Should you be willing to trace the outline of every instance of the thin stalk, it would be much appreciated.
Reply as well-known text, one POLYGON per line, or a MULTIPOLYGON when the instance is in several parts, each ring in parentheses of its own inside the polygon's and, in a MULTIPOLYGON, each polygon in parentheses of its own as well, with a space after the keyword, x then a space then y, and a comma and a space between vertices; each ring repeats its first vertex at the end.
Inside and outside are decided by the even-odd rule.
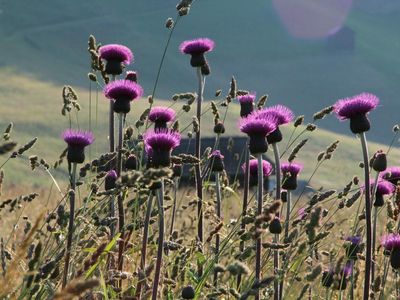
POLYGON ((163 206, 164 190, 164 184, 162 179, 161 181, 161 187, 160 187, 157 199, 158 200, 159 220, 159 234, 157 251, 157 255, 155 271, 152 293, 152 300, 157 300, 157 294, 160 276, 163 252, 164 236, 164 210, 163 206))
POLYGON ((67 243, 65 259, 64 271, 63 273, 62 288, 63 288, 67 285, 68 279, 68 272, 70 260, 73 234, 74 224, 75 201, 76 178, 76 174, 77 164, 73 162, 72 166, 71 181, 71 187, 72 193, 69 194, 70 204, 69 223, 68 230, 67 243))
POLYGON ((352 259, 351 264, 351 283, 350 296, 350 300, 354 300, 354 262, 352 259))
MULTIPOLYGON (((115 151, 115 147, 114 130, 114 101, 110 100, 109 113, 109 150, 110 152, 114 152, 115 151)), ((113 75, 112 78, 113 81, 115 81, 115 75, 113 75)), ((112 169, 112 168, 113 167, 109 168, 112 169)))
MULTIPOLYGON (((258 171, 258 178, 257 211, 257 215, 261 215, 262 214, 263 202, 263 177, 262 158, 262 154, 258 154, 257 156, 258 164, 257 163, 258 171)), ((257 238, 256 243, 256 258, 255 275, 255 279, 256 283, 260 282, 261 278, 261 235, 257 238)), ((259 300, 260 298, 260 294, 258 290, 255 296, 255 300, 259 300)))
POLYGON ((176 213, 177 199, 177 193, 179 182, 179 178, 175 178, 174 181, 174 196, 173 200, 172 215, 170 229, 170 233, 169 231, 170 237, 172 234, 174 229, 174 225, 176 213))
MULTIPOLYGON (((140 269, 143 273, 145 277, 146 262, 147 248, 148 236, 150 221, 152 209, 153 197, 153 192, 150 192, 150 195, 149 195, 144 224, 144 226, 142 244, 141 252, 140 269)), ((138 285, 137 288, 136 295, 140 300, 141 296, 141 290, 145 279, 139 277, 138 285)))
MULTIPOLYGON (((276 200, 281 199, 281 181, 280 162, 279 149, 277 143, 272 143, 274 155, 275 164, 276 186, 276 193, 275 198, 276 200)), ((274 300, 278 300, 281 299, 282 295, 283 294, 279 291, 283 288, 279 285, 279 278, 277 277, 278 273, 279 265, 279 250, 275 249, 277 250, 274 250, 274 276, 275 274, 276 278, 274 281, 274 300)), ((279 243, 279 234, 275 234, 274 239, 274 243, 279 243)), ((279 213, 278 216, 279 218, 279 213)))
MULTIPOLYGON (((215 182, 216 202, 216 213, 219 221, 220 219, 221 221, 221 196, 220 179, 219 172, 215 172, 215 182)), ((219 263, 220 240, 220 236, 218 232, 216 235, 215 246, 215 254, 216 258, 215 259, 215 263, 219 263)), ((214 286, 217 290, 218 286, 218 273, 214 271, 214 286)))
MULTIPOLYGON (((242 213, 241 230, 245 230, 246 225, 243 219, 247 214, 247 210, 249 193, 249 161, 250 157, 248 145, 248 139, 246 143, 245 158, 245 164, 244 181, 243 202, 242 213)), ((241 253, 243 253, 244 249, 244 241, 241 241, 239 246, 240 252, 241 253)), ((241 283, 241 274, 239 274, 237 278, 237 288, 239 288, 241 283)))
MULTIPOLYGON (((203 184, 201 176, 201 168, 200 163, 195 165, 195 177, 197 194, 198 202, 197 212, 198 216, 198 239, 200 243, 201 247, 200 251, 202 252, 203 242, 204 237, 203 228, 203 207, 202 209, 203 201, 203 184)), ((198 88, 197 111, 197 116, 199 129, 196 133, 195 148, 195 157, 200 160, 201 156, 200 151, 201 153, 201 108, 203 100, 204 83, 203 76, 201 72, 201 67, 197 68, 198 82, 198 88)), ((203 268, 201 264, 198 264, 198 276, 201 277, 203 272, 203 268)))
POLYGON ((384 257, 384 270, 382 282, 382 287, 380 291, 380 295, 379 298, 380 300, 384 300, 384 296, 385 286, 389 270, 389 259, 386 257, 384 257))
MULTIPOLYGON (((123 196, 121 192, 117 197, 118 210, 118 214, 120 238, 118 249, 118 270, 121 271, 123 270, 123 255, 125 243, 125 236, 124 234, 125 220, 123 202, 123 196)), ((118 142, 118 146, 117 167, 117 173, 119 177, 122 170, 122 156, 123 134, 123 126, 124 114, 120 113, 119 116, 118 142)))
POLYGON ((372 239, 372 255, 371 276, 371 284, 373 284, 375 279, 375 271, 376 241, 377 222, 378 212, 378 208, 374 206, 373 205, 375 195, 376 195, 377 188, 378 186, 379 172, 376 172, 375 181, 371 197, 371 206, 373 206, 373 222, 372 239))
POLYGON ((287 239, 289 235, 289 226, 290 220, 291 202, 291 193, 288 189, 287 194, 286 211, 285 231, 284 234, 285 239, 287 239))
POLYGON ((365 197, 365 201, 366 233, 366 244, 365 265, 364 288, 363 299, 368 300, 369 298, 371 271, 372 249, 372 239, 371 216, 371 209, 370 190, 369 159, 366 136, 364 132, 360 134, 360 136, 364 162, 364 166, 365 192, 366 190, 365 197))

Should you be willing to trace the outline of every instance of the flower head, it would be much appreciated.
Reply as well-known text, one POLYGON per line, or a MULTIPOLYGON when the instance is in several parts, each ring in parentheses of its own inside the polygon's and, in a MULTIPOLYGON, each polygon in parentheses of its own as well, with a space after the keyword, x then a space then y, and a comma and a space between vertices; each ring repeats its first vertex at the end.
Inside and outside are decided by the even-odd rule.
POLYGON ((281 105, 274 105, 276 106, 269 107, 264 109, 260 111, 260 117, 273 116, 271 117, 275 118, 278 126, 286 124, 292 122, 294 118, 294 114, 293 113, 290 109, 285 106, 281 105))
POLYGON ((395 249, 400 249, 400 234, 395 234, 391 233, 393 234, 384 235, 381 240, 381 244, 387 251, 391 251, 395 249))
POLYGON ((115 170, 111 170, 107 172, 106 177, 108 177, 116 179, 118 176, 115 170))
POLYGON ((298 175, 303 168, 303 165, 298 163, 282 163, 281 168, 282 173, 290 173, 291 176, 296 175, 298 175))
POLYGON ((241 119, 239 123, 239 127, 242 132, 248 134, 249 136, 253 135, 264 136, 264 137, 275 130, 276 126, 275 119, 271 117, 260 118, 259 112, 257 111, 252 113, 246 117, 241 119))
POLYGON ((221 150, 215 150, 210 154, 211 170, 213 172, 223 172, 224 168, 224 163, 223 161, 224 157, 220 151, 221 150))
POLYGON ((352 244, 357 245, 361 243, 362 239, 362 237, 360 236, 349 236, 344 239, 352 244))
POLYGON ((212 51, 215 43, 211 39, 205 38, 197 38, 199 39, 189 40, 182 42, 179 48, 182 53, 187 54, 201 54, 207 52, 212 51))
POLYGON ((217 157, 223 159, 224 157, 220 151, 221 150, 215 150, 211 153, 210 157, 217 157))
POLYGON ((400 179, 400 167, 394 166, 390 166, 392 167, 388 167, 385 171, 381 173, 381 177, 390 182, 394 184, 398 184, 397 183, 400 179))
POLYGON ((336 113, 338 118, 341 120, 351 119, 360 115, 364 115, 368 113, 372 110, 376 108, 379 103, 379 98, 372 94, 367 93, 363 93, 358 95, 351 97, 343 99, 337 101, 334 106, 334 110, 336 113))
POLYGON ((166 107, 153 107, 150 112, 148 117, 150 121, 157 124, 162 125, 161 127, 166 127, 166 123, 170 122, 175 119, 176 115, 175 111, 173 109, 166 107))
POLYGON ((253 104, 255 100, 256 96, 256 94, 254 93, 249 93, 249 94, 237 96, 237 98, 240 104, 247 103, 251 103, 253 104))
POLYGON ((99 51, 100 58, 109 61, 113 60, 122 63, 127 64, 125 65, 130 64, 133 60, 133 55, 131 51, 128 47, 122 45, 116 44, 107 44, 109 45, 100 46, 99 51))
MULTIPOLYGON (((253 159, 249 161, 249 165, 250 175, 255 176, 257 176, 258 172, 258 161, 257 159, 253 159)), ((271 164, 266 160, 262 160, 262 164, 263 174, 264 176, 268 176, 272 174, 273 168, 271 164)), ((243 173, 245 170, 245 164, 243 164, 242 167, 243 173)))
POLYGON ((143 138, 144 138, 145 146, 150 147, 153 151, 158 150, 170 151, 179 146, 181 138, 181 136, 178 132, 166 129, 157 129, 155 130, 151 130, 146 133, 143 138))
POLYGON ((65 142, 70 146, 83 147, 85 147, 93 143, 94 139, 92 132, 71 129, 67 129, 62 133, 62 137, 65 142))
POLYGON ((134 100, 142 96, 143 90, 141 86, 134 82, 130 80, 118 80, 108 83, 104 88, 104 95, 109 99, 113 99, 117 101, 119 100, 130 101, 134 100))

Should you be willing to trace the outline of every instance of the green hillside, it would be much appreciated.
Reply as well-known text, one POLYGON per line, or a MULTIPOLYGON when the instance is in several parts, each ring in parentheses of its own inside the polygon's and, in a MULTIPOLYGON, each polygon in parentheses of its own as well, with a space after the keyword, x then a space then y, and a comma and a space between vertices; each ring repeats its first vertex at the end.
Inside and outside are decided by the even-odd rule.
MULTIPOLYGON (((250 3, 237 0, 198 0, 193 3, 190 15, 180 20, 172 39, 160 80, 157 96, 165 99, 170 97, 174 92, 192 90, 193 80, 187 57, 183 57, 177 49, 181 40, 201 36, 208 36, 216 41, 216 50, 208 56, 212 69, 212 76, 208 82, 209 92, 219 88, 225 88, 231 75, 235 75, 242 88, 263 93, 267 92, 274 99, 290 106, 299 114, 305 113, 309 115, 323 107, 331 104, 339 98, 365 91, 376 93, 382 99, 382 106, 371 117, 381 125, 371 129, 371 139, 384 143, 388 142, 387 133, 398 119, 392 112, 397 109, 397 96, 400 92, 400 87, 397 83, 400 73, 400 44, 397 30, 400 25, 399 8, 397 3, 381 4, 376 9, 372 0, 356 1, 346 23, 355 33, 354 51, 328 51, 325 40, 304 40, 291 37, 281 22, 270 1, 255 0, 250 3)), ((72 3, 60 0, 22 1, 5 0, 0 2, 0 61, 0 66, 9 67, 22 73, 34 74, 36 78, 59 85, 70 84, 88 88, 86 76, 89 66, 86 50, 87 37, 92 33, 103 43, 122 43, 131 47, 135 54, 135 64, 131 67, 138 70, 141 82, 148 94, 151 90, 168 32, 164 25, 165 19, 176 15, 175 6, 177 0, 152 1, 138 0, 134 1, 122 0, 116 5, 105 0, 77 2, 72 3)), ((333 119, 323 123, 324 128, 347 134, 346 130, 333 119)))
MULTIPOLYGON (((5 128, 9 122, 14 122, 14 128, 12 136, 21 146, 37 135, 38 141, 26 156, 34 154, 44 158, 50 163, 54 163, 58 156, 65 147, 65 143, 61 140, 60 135, 63 130, 68 127, 69 120, 61 115, 62 99, 61 94, 62 86, 38 80, 31 76, 16 73, 9 69, 0 69, 0 87, 1 93, 0 100, 3 104, 1 109, 0 128, 5 128)), ((307 181, 313 171, 317 154, 336 140, 340 140, 340 145, 332 160, 327 162, 320 170, 311 182, 312 187, 324 186, 325 188, 332 187, 333 183, 339 186, 343 185, 355 175, 361 175, 362 170, 357 166, 360 159, 360 145, 356 138, 335 134, 325 130, 319 129, 311 133, 307 132, 301 139, 309 136, 310 140, 298 156, 298 160, 304 162, 306 166, 301 178, 307 181)), ((31 172, 28 160, 15 159, 8 162, 4 168, 6 175, 5 185, 9 185, 46 187, 52 183, 47 174, 39 170, 31 172)), ((106 139, 107 139, 108 103, 99 90, 98 102, 97 123, 96 122, 96 93, 94 88, 92 95, 92 113, 91 124, 97 140, 91 147, 89 156, 93 157, 107 150, 106 139)), ((77 89, 79 100, 83 108, 78 117, 81 129, 89 128, 89 94, 87 89, 77 89)), ((237 128, 239 110, 238 105, 232 104, 229 109, 226 118, 226 135, 233 136, 241 135, 237 128)), ((144 98, 132 104, 132 113, 127 116, 127 125, 134 125, 138 117, 147 106, 147 102, 144 98)), ((204 136, 212 135, 213 116, 209 110, 210 105, 206 103, 203 110, 209 112, 204 115, 203 124, 204 136)), ((187 113, 180 111, 183 103, 175 102, 173 108, 180 112, 181 128, 186 127, 191 121, 194 111, 187 113)), ((54 174, 58 180, 65 183, 66 175, 66 165, 54 174)), ((391 152, 390 159, 393 165, 400 160, 400 154, 397 148, 391 152)), ((371 143, 370 151, 387 148, 387 146, 371 143)), ((155 105, 172 105, 172 101, 162 101, 156 100, 155 105)), ((292 127, 284 129, 286 140, 290 134, 292 127)), ((348 130, 348 124, 336 121, 338 125, 348 130)), ((285 145, 284 141, 281 145, 282 151, 285 145)), ((6 160, 3 156, 1 161, 6 160)), ((224 110, 220 108, 223 115, 224 110)))

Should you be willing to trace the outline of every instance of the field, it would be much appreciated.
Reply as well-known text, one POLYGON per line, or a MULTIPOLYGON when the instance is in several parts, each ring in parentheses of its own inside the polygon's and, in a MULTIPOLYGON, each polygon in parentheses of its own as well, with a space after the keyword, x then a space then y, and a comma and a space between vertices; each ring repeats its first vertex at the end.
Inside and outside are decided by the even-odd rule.
POLYGON ((175 1, 122 3, 113 8, 105 1, 67 5, 60 1, 44 0, 38 4, 6 1, 0 4, 0 49, 10 54, 0 58, 0 128, 4 133, 0 138, 0 299, 241 299, 310 299, 398 299, 400 294, 399 270, 400 266, 400 175, 399 128, 396 122, 399 66, 398 49, 400 45, 395 39, 399 8, 394 1, 377 8, 374 0, 356 1, 344 25, 356 35, 354 49, 343 51, 328 50, 329 38, 302 40, 291 37, 272 4, 256 0, 252 5, 225 0, 216 3, 210 0, 181 1, 180 16, 164 25, 165 17, 176 16, 175 1), (199 140, 206 137, 215 139, 214 147, 201 151, 178 153, 175 148, 186 138, 196 150, 199 140), (232 150, 218 143, 221 137, 248 137, 249 144, 232 150), (227 179, 227 170, 234 169, 243 177, 246 155, 251 158, 249 181, 227 179), (179 44, 193 35, 213 38, 216 46, 207 40, 187 41, 186 56, 178 51, 179 44), (115 122, 115 142, 109 137, 110 111, 115 122), (125 44, 128 48, 112 45, 109 57, 104 52, 110 42, 125 44), (216 120, 224 125, 224 133, 215 133, 216 120), (374 93, 357 95, 340 103, 335 100, 362 92, 374 93), (129 47, 134 53, 134 64, 129 65, 129 47), (268 191, 261 181, 268 179, 270 183, 268 191), (134 77, 128 70, 138 70, 138 79, 134 77), (180 182, 181 176, 190 177, 188 182, 180 182), (241 116, 250 107, 255 111, 241 116), (221 24, 231 24, 230 32, 221 24), (280 142, 278 128, 284 138, 280 142))

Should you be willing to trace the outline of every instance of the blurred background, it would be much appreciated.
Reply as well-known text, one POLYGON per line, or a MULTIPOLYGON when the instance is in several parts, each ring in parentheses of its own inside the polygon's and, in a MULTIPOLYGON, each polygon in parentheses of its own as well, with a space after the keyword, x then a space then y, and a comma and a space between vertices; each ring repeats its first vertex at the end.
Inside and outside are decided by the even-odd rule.
MULTIPOLYGON (((207 78, 206 97, 212 99, 217 88, 227 91, 232 74, 237 79, 239 88, 269 95, 269 104, 282 103, 292 108, 296 114, 306 114, 306 120, 311 121, 313 113, 341 98, 366 91, 377 94, 381 100, 381 106, 370 115, 374 123, 368 135, 369 140, 389 144, 392 138, 391 129, 399 120, 400 70, 400 0, 251 0, 195 0, 188 16, 180 19, 168 50, 156 95, 160 99, 170 99, 174 93, 196 90, 195 73, 189 65, 189 58, 179 53, 178 46, 185 39, 208 37, 216 41, 215 50, 207 56, 213 73, 207 78)), ((169 17, 176 18, 176 0, 121 0, 112 2, 104 0, 87 1, 41 0, 0 0, 0 126, 5 127, 9 121, 14 121, 21 138, 27 140, 33 136, 39 136, 44 144, 57 141, 58 148, 43 147, 43 156, 48 155, 55 158, 64 148, 58 137, 67 124, 59 114, 62 106, 61 89, 64 84, 72 85, 80 92, 83 114, 87 114, 89 81, 86 76, 90 70, 87 42, 89 34, 94 34, 99 43, 123 43, 133 50, 136 62, 128 68, 137 71, 146 95, 151 94, 161 56, 169 33, 164 21, 169 17)), ((317 124, 322 128, 339 133, 350 134, 348 123, 340 123, 333 115, 317 124)), ((105 125, 107 105, 100 92, 99 124, 105 125)), ((228 131, 237 133, 235 120, 230 120, 228 131)), ((81 126, 87 126, 87 121, 81 116, 81 126)))

